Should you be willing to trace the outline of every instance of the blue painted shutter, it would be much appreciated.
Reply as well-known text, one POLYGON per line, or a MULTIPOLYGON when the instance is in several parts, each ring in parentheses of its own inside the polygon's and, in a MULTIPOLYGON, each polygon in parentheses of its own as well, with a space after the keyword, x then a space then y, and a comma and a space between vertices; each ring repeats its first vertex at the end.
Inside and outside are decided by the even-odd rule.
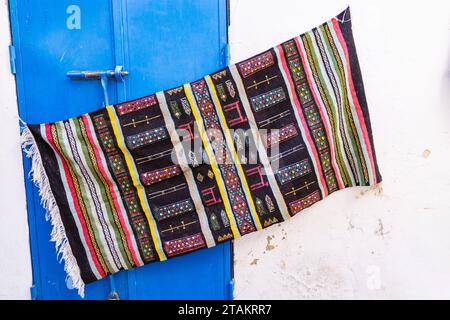
MULTIPOLYGON (((61 120, 97 109, 102 106, 103 96, 99 81, 95 80, 70 81, 66 76, 68 70, 100 70, 113 69, 117 65, 123 65, 129 74, 123 83, 109 82, 110 103, 132 99, 196 79, 225 65, 227 61, 227 27, 226 0, 182 0, 160 1, 125 0, 31 1, 10 0, 10 12, 15 58, 16 77, 20 115, 26 122, 37 123, 61 120)), ((230 244, 224 244, 212 249, 200 251, 164 262, 151 264, 135 270, 120 273, 115 276, 116 287, 121 299, 193 299, 197 298, 214 299, 230 299, 231 264, 230 259, 230 244)), ((63 265, 57 263, 54 244, 49 242, 51 225, 45 219, 36 188, 26 178, 27 203, 33 271, 32 296, 37 299, 78 299, 75 290, 67 290, 63 265)), ((110 290, 110 284, 108 278, 86 286, 86 299, 106 299, 110 290)), ((29 172, 30 164, 27 158, 24 163, 25 172, 29 172)))

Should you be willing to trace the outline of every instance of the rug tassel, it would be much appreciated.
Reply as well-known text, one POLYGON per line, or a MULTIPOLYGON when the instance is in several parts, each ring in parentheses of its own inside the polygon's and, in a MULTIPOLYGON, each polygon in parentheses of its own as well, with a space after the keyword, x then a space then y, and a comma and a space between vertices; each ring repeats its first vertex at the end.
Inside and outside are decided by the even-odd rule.
POLYGON ((59 262, 64 261, 64 269, 67 274, 68 280, 70 280, 72 287, 77 289, 80 296, 84 298, 84 291, 85 285, 81 277, 80 270, 70 247, 60 215, 59 209, 50 186, 48 178, 44 169, 40 153, 31 131, 25 126, 22 131, 21 138, 21 145, 28 158, 31 158, 32 162, 31 168, 29 175, 34 183, 38 188, 42 206, 43 206, 46 212, 46 221, 50 220, 52 225, 51 241, 55 242, 55 245, 59 262))

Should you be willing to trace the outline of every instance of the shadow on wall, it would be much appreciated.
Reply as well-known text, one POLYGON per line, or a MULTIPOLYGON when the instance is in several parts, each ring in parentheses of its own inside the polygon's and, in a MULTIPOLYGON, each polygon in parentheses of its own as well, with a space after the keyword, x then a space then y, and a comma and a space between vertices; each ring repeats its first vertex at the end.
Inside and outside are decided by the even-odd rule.
POLYGON ((446 69, 444 72, 443 77, 441 83, 440 93, 441 99, 442 104, 446 110, 446 111, 450 113, 450 46, 448 49, 447 60, 446 69))

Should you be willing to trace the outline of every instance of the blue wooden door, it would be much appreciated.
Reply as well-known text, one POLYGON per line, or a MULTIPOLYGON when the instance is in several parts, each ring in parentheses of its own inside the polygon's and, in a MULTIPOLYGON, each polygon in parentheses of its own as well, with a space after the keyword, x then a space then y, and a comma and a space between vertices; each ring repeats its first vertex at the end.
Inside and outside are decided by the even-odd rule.
MULTIPOLYGON (((70 80, 65 76, 68 70, 109 70, 120 64, 130 73, 123 82, 110 81, 109 88, 110 103, 132 99, 194 80, 227 64, 227 19, 226 0, 97 0, 51 0, 31 1, 9 0, 15 62, 15 66, 20 117, 31 124, 61 120, 100 108, 104 99, 99 80, 70 80)), ((130 271, 123 271, 115 276, 115 285, 121 299, 231 299, 231 270, 230 243, 207 249, 160 263, 155 263, 130 271)), ((63 266, 57 262, 54 244, 49 242, 51 226, 45 219, 36 188, 26 178, 27 203, 33 271, 32 297, 38 299, 78 299, 76 292, 67 288, 63 266)), ((86 286, 86 299, 106 299, 110 290, 109 278, 86 286)), ((29 172, 30 162, 25 158, 24 165, 25 172, 29 172)))

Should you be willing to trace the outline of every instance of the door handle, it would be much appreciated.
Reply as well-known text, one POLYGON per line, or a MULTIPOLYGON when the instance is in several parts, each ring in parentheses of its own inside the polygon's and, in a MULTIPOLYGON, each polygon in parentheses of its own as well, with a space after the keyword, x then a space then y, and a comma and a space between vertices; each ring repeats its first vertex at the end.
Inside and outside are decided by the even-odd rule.
POLYGON ((119 65, 117 66, 116 66, 114 70, 110 70, 90 71, 68 71, 66 75, 71 79, 100 79, 102 75, 106 76, 108 78, 116 78, 114 79, 123 81, 124 77, 128 75, 128 72, 123 70, 123 66, 119 65))
POLYGON ((107 90, 108 82, 110 78, 114 78, 118 81, 123 81, 124 77, 128 75, 128 72, 123 70, 123 66, 117 65, 114 70, 87 71, 68 71, 66 75, 71 79, 75 80, 92 79, 100 79, 104 95, 104 99, 105 105, 109 105, 109 99, 107 90))

